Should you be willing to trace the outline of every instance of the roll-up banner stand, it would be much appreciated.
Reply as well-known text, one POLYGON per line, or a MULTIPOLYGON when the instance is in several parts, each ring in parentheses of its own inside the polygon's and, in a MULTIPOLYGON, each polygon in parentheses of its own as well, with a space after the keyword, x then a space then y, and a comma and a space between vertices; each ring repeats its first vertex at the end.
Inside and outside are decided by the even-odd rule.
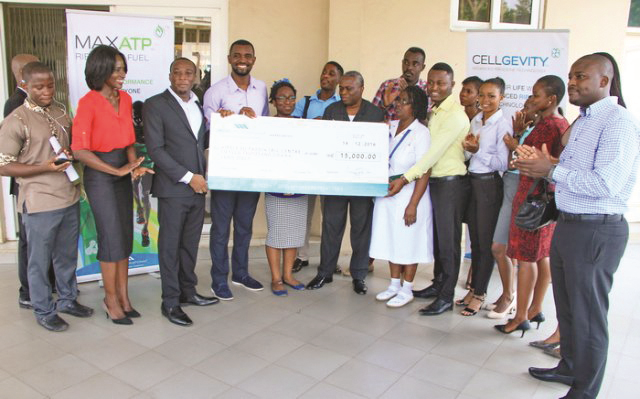
MULTIPOLYGON (((546 75, 558 75, 566 84, 569 69, 568 60, 568 50, 569 30, 468 30, 467 35, 467 59, 466 66, 467 76, 475 75, 484 80, 496 77, 503 78, 506 84, 505 97, 501 106, 506 117, 510 118, 514 113, 522 108, 524 103, 532 92, 532 87, 539 78, 546 75)), ((567 99, 566 95, 561 104, 562 108, 566 110, 567 99)))
MULTIPOLYGON (((174 57, 174 25, 172 17, 149 16, 73 10, 66 10, 67 26, 68 74, 70 106, 73 114, 77 108, 79 99, 90 90, 85 81, 84 69, 88 55, 93 48, 101 44, 115 47, 125 55, 128 71, 123 90, 130 94, 135 104, 163 91, 168 87, 168 74, 170 64, 174 57)), ((158 271, 157 238, 158 234, 157 205, 156 199, 150 197, 151 176, 147 176, 134 182, 134 236, 133 251, 129 259, 129 274, 137 274, 158 271)), ((78 246, 79 256, 77 273, 78 281, 88 281, 100 279, 100 267, 96 256, 98 247, 94 219, 86 198, 81 200, 81 228, 78 246)), ((136 149, 140 155, 147 155, 139 133, 141 127, 135 123, 137 139, 136 149)), ((142 165, 151 166, 147 158, 142 165)))

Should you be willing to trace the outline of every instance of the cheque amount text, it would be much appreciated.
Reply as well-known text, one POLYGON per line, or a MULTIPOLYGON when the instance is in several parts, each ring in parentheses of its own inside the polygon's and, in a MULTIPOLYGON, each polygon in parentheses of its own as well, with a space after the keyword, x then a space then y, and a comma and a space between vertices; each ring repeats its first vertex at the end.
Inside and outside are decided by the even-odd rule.
POLYGON ((345 160, 372 160, 372 161, 376 159, 376 154, 374 153, 360 152, 339 152, 338 155, 338 159, 345 160))

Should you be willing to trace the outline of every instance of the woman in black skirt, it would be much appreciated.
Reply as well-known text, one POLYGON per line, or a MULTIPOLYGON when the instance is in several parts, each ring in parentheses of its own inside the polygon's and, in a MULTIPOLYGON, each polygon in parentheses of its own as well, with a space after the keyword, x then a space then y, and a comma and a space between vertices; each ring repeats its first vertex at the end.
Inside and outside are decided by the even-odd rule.
POLYGON ((88 57, 85 69, 85 78, 90 90, 79 102, 73 126, 73 138, 72 147, 75 157, 86 165, 84 172, 84 185, 95 220, 98 238, 98 250, 97 257, 100 263, 105 293, 103 308, 115 324, 132 324, 131 318, 141 316, 133 308, 128 297, 128 260, 132 251, 133 239, 132 180, 152 171, 139 165, 144 158, 136 159, 133 144, 135 140, 132 118, 132 99, 125 91, 121 91, 127 71, 125 56, 111 46, 98 46, 92 50, 88 57))

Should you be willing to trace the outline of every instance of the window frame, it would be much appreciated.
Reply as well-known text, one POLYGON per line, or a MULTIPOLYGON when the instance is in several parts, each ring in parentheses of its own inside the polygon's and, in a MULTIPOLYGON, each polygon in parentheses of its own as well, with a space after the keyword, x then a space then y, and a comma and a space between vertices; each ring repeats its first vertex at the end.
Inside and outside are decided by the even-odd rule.
POLYGON ((500 22, 500 11, 502 0, 491 0, 490 18, 490 22, 462 21, 458 19, 459 2, 465 0, 451 0, 450 5, 450 31, 465 31, 469 29, 494 29, 498 30, 515 29, 540 29, 542 25, 542 15, 541 11, 544 5, 544 0, 532 0, 531 17, 531 24, 526 24, 506 23, 500 22))

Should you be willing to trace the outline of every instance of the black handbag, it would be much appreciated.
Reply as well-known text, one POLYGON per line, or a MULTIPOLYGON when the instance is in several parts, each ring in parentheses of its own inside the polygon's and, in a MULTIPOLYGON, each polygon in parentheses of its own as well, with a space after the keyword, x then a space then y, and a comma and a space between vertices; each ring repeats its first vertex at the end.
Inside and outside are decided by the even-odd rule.
POLYGON ((545 226, 549 224, 557 219, 557 210, 555 200, 554 193, 548 189, 548 182, 544 179, 536 179, 529 190, 526 199, 520 206, 514 220, 516 226, 524 230, 533 231, 545 226), (533 195, 534 190, 538 187, 541 182, 543 185, 543 192, 533 195))

